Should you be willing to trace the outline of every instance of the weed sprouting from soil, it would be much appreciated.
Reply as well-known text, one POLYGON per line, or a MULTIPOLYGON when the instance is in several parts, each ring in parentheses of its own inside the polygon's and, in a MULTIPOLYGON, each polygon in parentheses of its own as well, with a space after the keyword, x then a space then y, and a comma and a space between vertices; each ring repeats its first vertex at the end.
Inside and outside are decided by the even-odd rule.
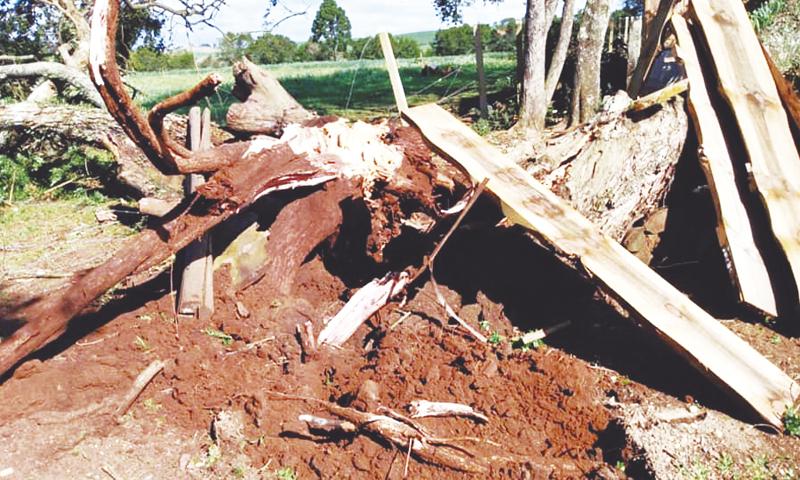
POLYGON ((298 477, 296 473, 293 468, 289 467, 285 467, 280 469, 275 472, 275 478, 278 480, 297 480, 298 477))
POLYGON ((220 330, 211 327, 207 327, 201 332, 213 338, 218 339, 223 346, 228 346, 232 344, 234 340, 232 336, 220 330))
POLYGON ((792 406, 788 406, 785 411, 783 417, 783 423, 785 431, 790 435, 795 436, 800 436, 800 413, 796 407, 792 406))

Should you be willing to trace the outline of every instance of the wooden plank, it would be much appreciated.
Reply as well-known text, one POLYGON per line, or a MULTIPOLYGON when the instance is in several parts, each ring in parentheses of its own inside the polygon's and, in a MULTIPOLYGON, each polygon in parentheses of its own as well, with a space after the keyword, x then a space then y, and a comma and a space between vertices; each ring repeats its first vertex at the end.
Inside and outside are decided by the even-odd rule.
MULTIPOLYGON (((213 312, 213 289, 210 293, 210 306, 206 286, 209 281, 209 261, 210 243, 208 235, 204 235, 187 246, 182 253, 184 267, 182 272, 177 307, 177 311, 180 316, 199 318, 203 320, 208 320, 213 312)), ((200 107, 192 107, 189 112, 187 140, 192 151, 200 151, 202 143, 202 127, 203 121, 200 107)), ((187 196, 193 194, 197 188, 205 182, 204 177, 199 174, 189 174, 184 181, 184 192, 187 196)), ((211 270, 213 276, 213 266, 211 270)))
POLYGON ((387 33, 383 32, 379 34, 381 46, 393 91, 397 107, 400 113, 404 112, 408 109, 408 105, 403 86, 399 73, 398 66, 393 51, 390 39, 387 33))
POLYGON ((749 157, 753 181, 768 213, 771 229, 788 260, 796 285, 800 285, 800 194, 800 159, 779 94, 758 40, 743 4, 738 0, 694 0, 690 6, 703 32, 715 68, 721 93, 732 109, 743 138, 746 151, 749 157))
POLYGON ((740 301, 763 313, 777 317, 776 301, 771 282, 765 263, 756 245, 748 214, 739 193, 732 162, 723 131, 706 88, 705 79, 691 34, 684 18, 676 14, 672 18, 673 29, 678 40, 677 51, 682 62, 691 86, 689 90, 689 108, 700 146, 698 153, 701 166, 707 179, 714 201, 718 224, 716 231, 721 246, 726 253, 728 269, 734 283, 738 288, 740 301))
MULTIPOLYGON (((205 249, 206 254, 205 275, 203 289, 202 302, 197 316, 202 320, 206 320, 210 319, 214 312, 214 286, 213 249, 212 236, 209 234, 205 234, 202 240, 206 242, 205 249)), ((203 111, 201 127, 200 150, 208 150, 213 148, 211 137, 212 126, 211 121, 211 110, 204 107, 203 111)))
POLYGON ((662 89, 658 90, 647 95, 631 101, 628 111, 632 111, 634 112, 641 111, 656 105, 665 103, 667 101, 687 91, 689 83, 686 79, 684 79, 668 85, 662 89))
POLYGON ((646 36, 641 49, 641 53, 630 81, 628 89, 628 93, 631 98, 637 98, 654 60, 660 48, 661 35, 666 24, 671 14, 673 6, 673 0, 661 0, 658 7, 658 11, 651 21, 648 21, 648 12, 645 12, 645 25, 643 31, 646 36))
POLYGON ((530 229, 539 241, 551 248, 567 264, 582 269, 627 309, 639 317, 672 348, 684 356, 701 372, 748 405, 771 425, 780 426, 782 415, 787 405, 793 404, 800 387, 790 378, 736 335, 718 322, 620 245, 600 232, 594 225, 476 133, 437 105, 423 105, 409 110, 403 116, 416 126, 437 151, 466 170, 475 181, 488 180, 487 188, 499 198, 509 219, 530 229))

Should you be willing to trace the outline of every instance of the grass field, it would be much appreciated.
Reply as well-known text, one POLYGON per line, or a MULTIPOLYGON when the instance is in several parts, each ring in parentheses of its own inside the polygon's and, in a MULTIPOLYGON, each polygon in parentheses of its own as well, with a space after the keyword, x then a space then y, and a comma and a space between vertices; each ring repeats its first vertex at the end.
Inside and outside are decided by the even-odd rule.
MULTIPOLYGON (((387 73, 382 60, 353 60, 353 61, 293 63, 265 66, 302 105, 321 114, 333 114, 352 119, 367 119, 390 115, 394 108, 394 101, 387 73)), ((477 78, 473 55, 434 57, 423 59, 428 64, 454 66, 454 72, 447 77, 421 75, 422 62, 415 59, 399 59, 400 71, 410 105, 432 102, 441 102, 456 106, 464 99, 477 96, 477 78)), ((207 100, 215 122, 223 123, 228 106, 236 100, 230 93, 233 85, 230 70, 202 69, 174 71, 133 73, 126 78, 127 82, 140 91, 134 100, 147 109, 161 100, 189 88, 210 72, 215 71, 223 75, 224 82, 217 94, 207 100)), ((492 53, 485 56, 485 67, 489 92, 494 93, 512 87, 515 62, 512 54, 492 53)))

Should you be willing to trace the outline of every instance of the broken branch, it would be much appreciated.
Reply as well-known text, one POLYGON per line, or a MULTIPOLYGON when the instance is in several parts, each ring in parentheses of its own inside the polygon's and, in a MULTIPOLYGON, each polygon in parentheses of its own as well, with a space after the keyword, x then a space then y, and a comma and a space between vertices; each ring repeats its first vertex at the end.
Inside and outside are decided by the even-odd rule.
POLYGON ((137 398, 146 387, 165 366, 165 362, 158 360, 154 360, 138 375, 131 387, 124 397, 116 413, 118 422, 121 422, 123 417, 137 398))
POLYGON ((446 402, 433 402, 425 400, 413 400, 408 407, 411 414, 411 418, 440 417, 454 416, 469 417, 484 422, 489 422, 488 417, 483 414, 476 411, 470 406, 462 404, 446 402))
POLYGON ((223 145, 214 149, 194 153, 190 153, 162 134, 159 117, 163 118, 161 112, 169 111, 184 102, 194 101, 207 95, 219 84, 219 78, 214 75, 209 76, 192 89, 169 99, 157 106, 151 114, 152 123, 148 123, 141 112, 133 103, 123 84, 115 56, 116 48, 116 35, 119 13, 119 0, 96 0, 92 16, 90 44, 90 75, 109 112, 133 141, 139 146, 150 161, 165 174, 213 172, 238 160, 241 156, 242 150, 240 145, 223 145), (153 124, 158 125, 154 131, 153 124))

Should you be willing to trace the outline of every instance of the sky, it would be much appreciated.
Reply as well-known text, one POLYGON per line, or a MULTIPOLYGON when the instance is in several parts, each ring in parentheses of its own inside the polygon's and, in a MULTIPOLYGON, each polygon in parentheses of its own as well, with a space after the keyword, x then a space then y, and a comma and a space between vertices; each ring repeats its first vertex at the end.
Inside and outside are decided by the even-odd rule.
MULTIPOLYGON (((435 30, 448 26, 437 17, 432 0, 337 0, 338 5, 344 9, 352 25, 353 38, 375 35, 383 30, 393 34, 435 30)), ((259 32, 264 30, 264 16, 268 0, 229 0, 216 17, 214 22, 219 29, 225 32, 259 32)), ((280 0, 278 6, 273 9, 270 20, 274 21, 286 16, 289 11, 308 11, 305 15, 293 17, 280 24, 271 32, 284 35, 295 41, 306 41, 310 35, 311 25, 321 0, 280 0)), ((464 9, 463 21, 472 24, 479 22, 491 24, 509 17, 522 18, 525 8, 525 0, 505 0, 498 4, 485 4, 480 0, 476 0, 474 5, 464 9)), ((195 26, 193 31, 189 32, 177 21, 166 35, 174 46, 182 48, 216 44, 221 35, 219 31, 206 26, 195 26)))

